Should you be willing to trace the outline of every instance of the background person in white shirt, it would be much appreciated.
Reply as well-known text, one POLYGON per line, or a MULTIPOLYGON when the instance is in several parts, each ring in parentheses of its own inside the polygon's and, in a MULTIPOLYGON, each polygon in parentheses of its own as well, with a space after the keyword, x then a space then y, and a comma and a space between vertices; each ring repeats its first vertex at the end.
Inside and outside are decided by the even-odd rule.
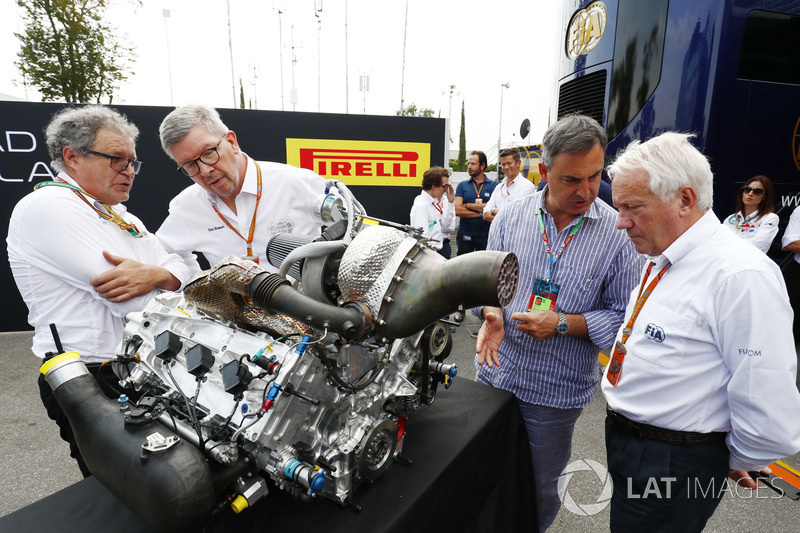
POLYGON ((421 194, 415 198, 410 214, 410 226, 423 229, 423 236, 427 238, 431 246, 447 259, 451 257, 450 233, 455 215, 454 202, 455 192, 449 182, 450 171, 442 167, 432 167, 424 172, 423 177, 421 194))
POLYGON ((612 178, 613 198, 619 212, 617 227, 625 230, 639 252, 652 258, 640 287, 634 290, 601 386, 610 410, 606 422, 608 465, 614 486, 611 507, 611 531, 701 531, 724 495, 726 475, 748 489, 758 487, 748 471, 765 471, 772 461, 800 451, 800 395, 795 384, 797 365, 791 330, 792 313, 780 269, 769 257, 726 230, 712 212, 713 176, 707 159, 689 142, 689 134, 665 133, 646 142, 633 141, 608 169, 612 178))
POLYGON ((160 126, 160 137, 163 149, 179 166, 179 170, 194 182, 175 197, 170 203, 168 216, 155 234, 168 250, 179 254, 196 270, 200 269, 193 252, 201 252, 211 267, 228 255, 235 255, 259 262, 261 267, 270 272, 278 272, 276 268, 263 259, 267 243, 273 236, 284 233, 318 236, 324 223, 313 213, 316 200, 325 193, 325 180, 312 171, 274 162, 255 161, 240 148, 236 134, 227 128, 214 108, 201 105, 188 105, 177 108, 167 115, 160 126))
POLYGON ((519 150, 515 149, 505 149, 500 154, 499 160, 504 177, 503 181, 495 188, 489 201, 484 208, 483 215, 484 220, 491 222, 497 214, 499 210, 512 200, 533 194, 536 190, 536 186, 521 174, 520 170, 521 162, 519 150))
POLYGON ((774 212, 774 196, 773 189, 770 179, 766 176, 760 175, 749 179, 738 191, 735 212, 725 220, 725 225, 746 241, 751 243, 763 252, 767 253, 778 231, 779 218, 774 212))
POLYGON ((796 345, 800 346, 800 311, 800 207, 796 207, 792 213, 781 240, 781 246, 783 251, 792 252, 793 256, 783 271, 788 293, 790 298, 790 301, 795 312, 793 324, 793 332, 796 345))
MULTIPOLYGON (((59 173, 55 181, 42 183, 15 206, 10 221, 7 241, 10 266, 17 286, 29 310, 28 321, 35 329, 32 350, 39 359, 59 351, 49 326, 55 323, 64 351, 77 351, 108 397, 118 397, 120 390, 109 366, 101 367, 101 363, 110 359, 123 336, 124 318, 128 312, 141 310, 159 289, 176 290, 191 273, 179 256, 168 254, 138 218, 129 213, 121 203, 128 200, 135 176, 142 164, 136 160, 135 142, 139 130, 115 110, 98 105, 79 108, 65 108, 55 114, 44 133, 52 166, 59 173)), ((84 475, 90 474, 78 450, 69 424, 41 373, 39 379, 40 392, 49 416, 56 421, 84 475)))

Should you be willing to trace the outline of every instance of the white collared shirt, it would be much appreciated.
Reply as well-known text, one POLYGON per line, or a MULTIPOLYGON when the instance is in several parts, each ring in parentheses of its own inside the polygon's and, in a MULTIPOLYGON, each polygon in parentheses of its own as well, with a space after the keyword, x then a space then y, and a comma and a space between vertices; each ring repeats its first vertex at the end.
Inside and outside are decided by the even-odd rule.
POLYGON ((768 213, 760 218, 757 210, 746 218, 742 212, 735 213, 731 215, 725 220, 724 225, 743 239, 752 244, 765 253, 767 253, 778 231, 779 217, 773 213, 768 213))
MULTIPOLYGON (((111 207, 126 222, 135 224, 144 236, 134 237, 112 222, 104 220, 70 189, 50 186, 32 192, 19 201, 12 212, 7 240, 9 261, 16 284, 29 310, 28 321, 35 329, 32 350, 40 359, 48 352, 57 352, 48 324, 55 323, 63 346, 67 351, 78 351, 86 363, 105 361, 113 355, 116 346, 123 338, 124 317, 128 312, 141 310, 159 290, 117 304, 100 297, 90 283, 90 279, 114 267, 102 255, 102 250, 143 263, 164 267, 183 283, 192 273, 178 255, 167 253, 153 234, 148 233, 141 220, 129 213, 121 203, 111 207)), ((57 176, 70 184, 79 185, 64 172, 57 176)), ((96 208, 103 210, 101 203, 93 202, 96 208)))
MULTIPOLYGON (((168 216, 155 234, 168 251, 181 255, 197 272, 200 268, 192 252, 202 252, 212 267, 227 255, 246 256, 247 250, 246 241, 229 228, 213 209, 212 203, 219 211, 244 237, 248 236, 257 199, 257 172, 254 160, 248 157, 247 169, 242 189, 235 199, 237 214, 233 213, 225 203, 196 184, 187 187, 170 202, 168 216)), ((283 233, 318 236, 324 222, 313 213, 316 199, 325 194, 325 180, 312 171, 274 162, 258 162, 262 172, 262 194, 257 213, 252 252, 260 258, 260 266, 270 272, 278 272, 267 260, 265 252, 267 243, 274 236, 283 233)))
POLYGON ((503 181, 495 188, 489 200, 484 208, 484 213, 491 212, 494 208, 499 210, 510 202, 519 198, 531 195, 537 190, 535 185, 520 172, 510 184, 508 176, 504 177, 503 181))
MULTIPOLYGON (((796 241, 800 240, 800 207, 798 207, 793 210, 788 223, 781 240, 781 247, 783 248, 796 241)), ((794 253, 793 256, 796 262, 800 263, 800 253, 794 253)))
POLYGON ((444 238, 449 238, 455 216, 454 203, 449 202, 444 195, 440 201, 431 196, 428 192, 423 190, 415 199, 410 214, 410 226, 423 229, 423 235, 429 239, 431 246, 437 250, 441 250, 444 238))
MULTIPOLYGON (((760 470, 776 459, 792 455, 800 451, 800 395, 795 385, 797 362, 792 333, 792 311, 780 269, 771 259, 724 228, 710 210, 656 258, 650 277, 651 281, 668 261, 672 264, 644 304, 625 345, 627 350, 617 386, 613 387, 605 377, 602 381, 602 390, 610 407, 632 420, 672 430, 702 432, 729 431, 730 467, 735 470, 760 470)), ((627 325, 639 289, 638 285, 633 291, 623 324, 627 325)))

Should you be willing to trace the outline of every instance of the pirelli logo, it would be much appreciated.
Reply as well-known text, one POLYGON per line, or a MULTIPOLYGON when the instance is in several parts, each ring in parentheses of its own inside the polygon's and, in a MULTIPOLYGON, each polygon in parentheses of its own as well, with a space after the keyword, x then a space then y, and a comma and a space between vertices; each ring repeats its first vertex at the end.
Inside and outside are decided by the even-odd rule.
POLYGON ((387 186, 420 186, 423 172, 430 167, 430 143, 314 139, 287 138, 287 163, 299 167, 309 169, 326 178, 340 180, 348 185, 387 186))

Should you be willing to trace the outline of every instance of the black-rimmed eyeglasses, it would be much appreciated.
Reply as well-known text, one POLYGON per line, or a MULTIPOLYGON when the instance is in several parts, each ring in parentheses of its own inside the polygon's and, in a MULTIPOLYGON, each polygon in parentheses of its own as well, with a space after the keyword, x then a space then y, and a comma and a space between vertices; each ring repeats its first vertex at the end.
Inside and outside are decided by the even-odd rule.
POLYGON ((141 168, 142 162, 137 160, 131 160, 123 157, 111 155, 87 149, 85 153, 92 155, 103 157, 110 160, 110 166, 114 171, 123 172, 130 166, 132 167, 134 174, 138 174, 141 168))
POLYGON ((225 136, 224 134, 215 146, 204 151, 195 159, 187 162, 179 166, 178 170, 189 177, 193 177, 200 172, 198 161, 206 165, 214 165, 220 160, 220 156, 218 149, 225 136))
POLYGON ((765 190, 766 189, 760 188, 752 188, 748 186, 744 186, 740 189, 745 193, 752 193, 757 196, 764 194, 765 190))

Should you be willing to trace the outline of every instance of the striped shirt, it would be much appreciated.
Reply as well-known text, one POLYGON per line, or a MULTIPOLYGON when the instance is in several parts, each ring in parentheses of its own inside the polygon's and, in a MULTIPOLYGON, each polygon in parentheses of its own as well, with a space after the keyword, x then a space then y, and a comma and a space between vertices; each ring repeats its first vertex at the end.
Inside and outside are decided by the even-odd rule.
POLYGON ((644 261, 624 232, 615 228, 617 212, 598 198, 584 215, 587 219, 552 268, 552 281, 560 286, 555 310, 569 314, 582 314, 586 320, 590 340, 566 335, 539 341, 516 329, 516 322, 510 318, 513 313, 526 311, 535 279, 545 279, 549 263, 538 219, 540 209, 553 256, 557 254, 572 228, 581 219, 579 215, 559 233, 552 218, 543 204, 546 189, 511 203, 497 216, 491 226, 487 249, 513 252, 517 255, 520 265, 518 288, 512 303, 503 310, 505 337, 499 349, 500 367, 477 366, 478 375, 494 386, 510 391, 522 401, 557 408, 581 408, 589 403, 599 382, 598 350, 611 346, 621 325, 631 290, 638 282, 644 261))

